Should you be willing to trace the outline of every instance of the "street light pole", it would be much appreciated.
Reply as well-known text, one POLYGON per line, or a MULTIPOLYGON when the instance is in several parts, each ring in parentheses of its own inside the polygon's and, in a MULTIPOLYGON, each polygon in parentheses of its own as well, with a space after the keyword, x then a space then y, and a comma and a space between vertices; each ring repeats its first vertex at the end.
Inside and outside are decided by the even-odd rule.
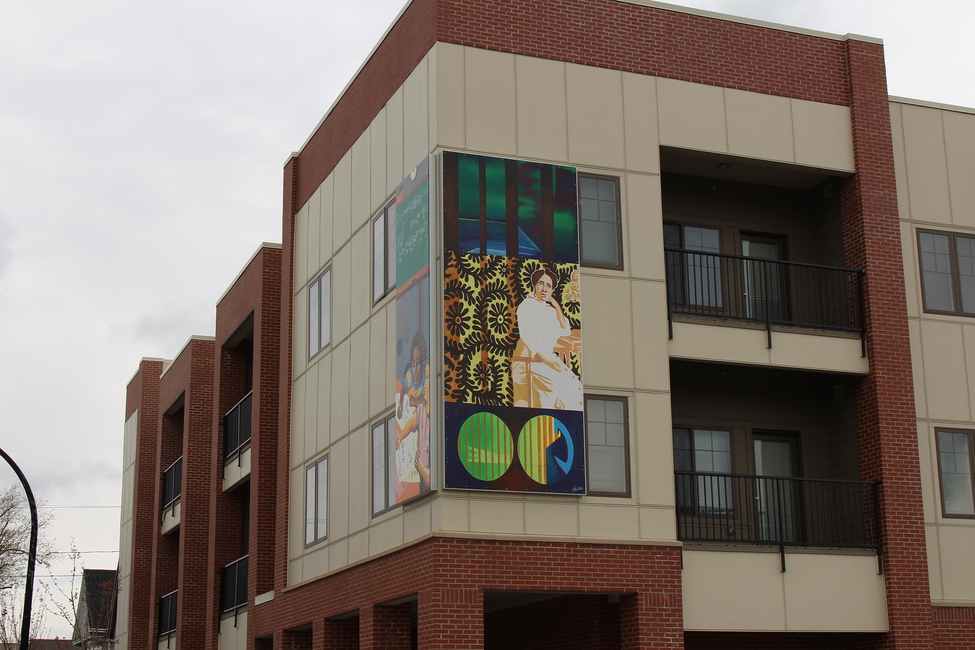
POLYGON ((31 517, 31 530, 26 577, 25 596, 20 641, 20 650, 28 650, 30 638, 30 626, 33 588, 38 539, 38 518, 35 500, 27 479, 14 461, 7 453, 0 449, 0 454, 7 462, 18 476, 25 490, 31 517))

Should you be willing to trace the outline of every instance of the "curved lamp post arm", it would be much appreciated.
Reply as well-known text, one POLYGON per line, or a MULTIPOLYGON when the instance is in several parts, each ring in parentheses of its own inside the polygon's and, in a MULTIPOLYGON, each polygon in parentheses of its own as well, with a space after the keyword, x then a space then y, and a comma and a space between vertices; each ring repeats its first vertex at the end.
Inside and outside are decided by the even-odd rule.
POLYGON ((36 504, 32 491, 26 478, 18 466, 7 453, 0 449, 0 454, 7 462, 17 475, 25 490, 31 517, 31 531, 26 574, 25 596, 20 641, 20 650, 28 650, 30 637, 30 626, 33 588, 38 539, 38 518, 36 504))

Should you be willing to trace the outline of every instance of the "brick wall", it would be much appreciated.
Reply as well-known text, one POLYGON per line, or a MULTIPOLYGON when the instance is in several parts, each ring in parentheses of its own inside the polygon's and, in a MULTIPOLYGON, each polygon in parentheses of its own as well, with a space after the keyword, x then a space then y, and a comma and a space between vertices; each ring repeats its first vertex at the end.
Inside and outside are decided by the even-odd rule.
POLYGON ((975 646, 975 608, 951 607, 933 607, 935 648, 970 648, 975 646))

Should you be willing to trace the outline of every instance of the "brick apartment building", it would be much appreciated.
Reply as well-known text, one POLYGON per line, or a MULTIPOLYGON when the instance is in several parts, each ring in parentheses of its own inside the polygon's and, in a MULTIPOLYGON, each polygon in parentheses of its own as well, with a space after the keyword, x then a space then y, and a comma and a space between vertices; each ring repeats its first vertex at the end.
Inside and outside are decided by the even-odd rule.
POLYGON ((120 648, 307 649, 357 648, 966 648, 975 644, 975 498, 972 478, 975 449, 975 253, 975 111, 888 97, 882 43, 873 38, 827 34, 637 0, 411 0, 284 172, 283 245, 263 244, 217 305, 215 337, 193 337, 173 360, 143 359, 127 390, 118 635, 120 648))

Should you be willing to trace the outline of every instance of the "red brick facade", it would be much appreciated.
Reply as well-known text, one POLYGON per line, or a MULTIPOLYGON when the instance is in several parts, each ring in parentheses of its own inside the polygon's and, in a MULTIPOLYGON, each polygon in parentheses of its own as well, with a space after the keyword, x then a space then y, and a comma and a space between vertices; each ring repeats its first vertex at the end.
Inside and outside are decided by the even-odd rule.
POLYGON ((282 250, 263 248, 217 307, 216 342, 194 340, 159 381, 161 362, 145 361, 129 386, 128 416, 139 408, 140 447, 135 502, 160 504, 158 474, 181 453, 184 459, 183 516, 178 535, 160 536, 157 510, 137 507, 129 648, 151 647, 155 640, 155 604, 164 593, 179 588, 178 648, 216 648, 219 637, 219 569, 240 556, 244 508, 248 514, 248 648, 366 649, 563 648, 909 648, 964 647, 975 632, 975 608, 931 608, 921 501, 921 484, 889 114, 882 45, 863 41, 833 39, 610 0, 414 0, 304 147, 284 168, 282 250), (861 479, 883 481, 882 535, 890 633, 874 634, 683 632, 680 547, 676 546, 574 543, 433 537, 299 586, 288 584, 288 554, 295 215, 437 41, 850 107, 857 172, 840 186, 846 266, 866 270, 867 347, 871 371, 856 387, 861 479), (250 484, 236 491, 223 491, 222 416, 253 389, 253 430, 250 484), (553 598, 495 607, 501 594, 547 592, 553 598), (248 328, 253 354, 249 359, 238 334, 248 328), (184 411, 171 411, 182 394, 184 411))

